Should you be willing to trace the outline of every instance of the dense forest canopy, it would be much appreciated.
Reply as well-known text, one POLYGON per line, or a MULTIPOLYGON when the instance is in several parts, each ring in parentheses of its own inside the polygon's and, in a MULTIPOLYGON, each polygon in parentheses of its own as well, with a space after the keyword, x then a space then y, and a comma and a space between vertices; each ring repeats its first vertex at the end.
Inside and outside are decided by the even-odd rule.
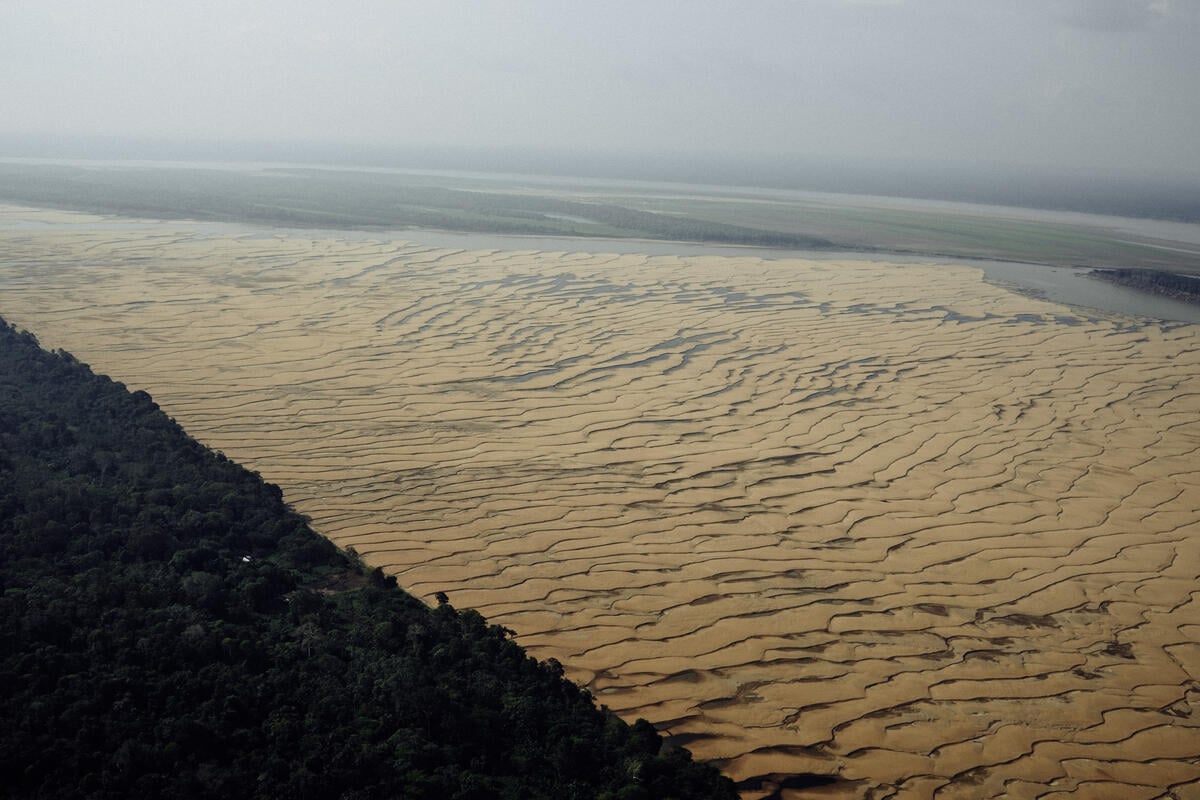
POLYGON ((34 338, 0 321, 0 717, 0 784, 5 798, 609 798, 734 798, 734 785, 681 749, 668 746, 646 721, 628 725, 594 704, 590 695, 563 678, 561 665, 530 659, 505 630, 446 603, 430 610, 377 570, 367 570, 315 533, 283 503, 279 489, 189 438, 148 396, 97 374, 65 352, 47 353, 34 338))

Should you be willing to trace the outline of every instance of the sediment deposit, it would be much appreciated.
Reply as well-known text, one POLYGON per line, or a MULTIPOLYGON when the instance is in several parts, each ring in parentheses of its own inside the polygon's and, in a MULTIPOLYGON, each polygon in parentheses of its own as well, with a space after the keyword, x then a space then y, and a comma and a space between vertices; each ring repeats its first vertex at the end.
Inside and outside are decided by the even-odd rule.
POLYGON ((789 775, 834 775, 823 797, 1200 797, 1200 329, 1074 311, 992 287, 967 266, 434 249, 398 241, 239 233, 176 222, 129 226, 10 208, 0 218, 0 315, 153 397, 198 439, 259 471, 340 545, 353 548, 426 600, 438 591, 512 629, 535 656, 557 658, 613 710, 650 719, 737 779, 762 778, 762 795, 789 775))

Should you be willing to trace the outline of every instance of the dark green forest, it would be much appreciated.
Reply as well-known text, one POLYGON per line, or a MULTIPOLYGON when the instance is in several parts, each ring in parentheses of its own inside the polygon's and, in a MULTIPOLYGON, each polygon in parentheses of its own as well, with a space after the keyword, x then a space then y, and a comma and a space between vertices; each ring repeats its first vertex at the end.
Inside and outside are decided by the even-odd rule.
POLYGON ((1200 302, 1200 278, 1190 275, 1183 275, 1157 270, 1130 268, 1093 270, 1091 275, 1100 279, 1120 285, 1193 303, 1200 302))
POLYGON ((304 518, 286 507, 279 489, 192 439, 145 394, 97 374, 65 352, 45 352, 33 337, 0 321, 0 720, 0 797, 9 798, 573 798, 736 798, 732 783, 663 739, 645 720, 629 725, 595 704, 590 694, 564 679, 561 665, 529 658, 506 630, 447 602, 432 610, 312 531, 304 518))

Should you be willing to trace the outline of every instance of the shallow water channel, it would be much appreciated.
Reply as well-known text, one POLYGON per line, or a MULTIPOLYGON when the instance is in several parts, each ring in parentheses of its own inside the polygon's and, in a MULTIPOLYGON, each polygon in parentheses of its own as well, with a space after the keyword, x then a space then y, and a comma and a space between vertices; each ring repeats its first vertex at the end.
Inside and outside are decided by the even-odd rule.
POLYGON ((778 250, 761 248, 660 241, 516 236, 414 230, 397 232, 397 236, 423 244, 447 248, 544 251, 693 256, 747 256, 768 259, 850 259, 892 263, 940 263, 965 265, 982 269, 990 282, 1069 306, 1148 318, 1200 324, 1200 306, 1112 284, 1089 276, 1090 269, 1051 266, 1026 263, 848 251, 778 250))

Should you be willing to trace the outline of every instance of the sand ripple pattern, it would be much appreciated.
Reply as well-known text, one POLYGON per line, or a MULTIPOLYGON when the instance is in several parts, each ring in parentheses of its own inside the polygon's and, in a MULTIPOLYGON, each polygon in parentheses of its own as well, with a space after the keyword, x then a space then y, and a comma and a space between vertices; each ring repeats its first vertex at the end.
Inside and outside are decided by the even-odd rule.
POLYGON ((136 388, 145 388, 198 438, 261 471, 340 545, 353 547, 426 599, 438 591, 508 627, 539 657, 557 657, 610 708, 646 717, 747 784, 746 796, 798 796, 802 773, 832 776, 821 796, 887 798, 1200 797, 1200 345, 1197 328, 1098 318, 996 289, 969 267, 447 250, 390 242, 201 233, 174 223, 137 231, 54 228, 0 233, 0 313, 136 388))

